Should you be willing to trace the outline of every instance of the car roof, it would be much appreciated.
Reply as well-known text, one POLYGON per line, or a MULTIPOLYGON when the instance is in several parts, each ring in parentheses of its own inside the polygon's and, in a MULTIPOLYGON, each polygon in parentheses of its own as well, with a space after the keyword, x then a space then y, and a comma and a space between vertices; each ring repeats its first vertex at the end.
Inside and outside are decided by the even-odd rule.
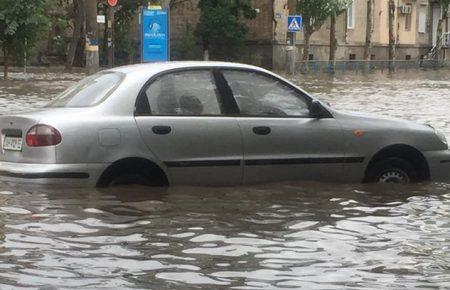
POLYGON ((155 73, 163 72, 169 70, 182 68, 211 67, 220 67, 239 68, 256 70, 261 71, 267 71, 261 68, 254 66, 244 64, 227 62, 203 61, 172 61, 168 62, 158 62, 141 64, 137 64, 118 67, 109 70, 112 71, 119 72, 127 74, 139 72, 150 72, 155 73))

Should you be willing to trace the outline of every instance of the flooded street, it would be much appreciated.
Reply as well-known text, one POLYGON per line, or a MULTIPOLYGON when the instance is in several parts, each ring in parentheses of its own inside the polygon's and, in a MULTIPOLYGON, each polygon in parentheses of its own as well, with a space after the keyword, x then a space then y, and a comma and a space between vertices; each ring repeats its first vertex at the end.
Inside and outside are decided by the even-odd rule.
MULTIPOLYGON (((405 186, 324 184, 307 182, 230 188, 202 188, 184 187, 162 188, 126 187, 110 189, 77 189, 36 187, 6 183, 0 184, 0 289, 87 289, 99 287, 110 289, 120 288, 139 289, 349 289, 450 289, 450 184, 425 184, 405 186)), ((301 77, 293 80, 306 90, 338 109, 370 112, 430 123, 450 136, 450 71, 413 71, 390 75, 378 73, 367 76, 347 73, 336 77, 324 76, 301 77)), ((45 104, 52 96, 83 76, 54 73, 24 75, 13 72, 11 81, 0 81, 0 114, 32 109, 45 104)))

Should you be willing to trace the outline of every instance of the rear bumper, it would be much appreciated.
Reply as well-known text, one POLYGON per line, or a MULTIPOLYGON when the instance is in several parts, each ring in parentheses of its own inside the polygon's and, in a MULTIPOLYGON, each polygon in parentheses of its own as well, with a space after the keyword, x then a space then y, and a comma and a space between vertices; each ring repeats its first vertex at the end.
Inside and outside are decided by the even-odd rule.
POLYGON ((92 187, 96 185, 96 183, 104 169, 109 165, 107 164, 36 164, 24 163, 2 162, 0 160, 0 181, 4 181, 18 183, 51 184, 55 184, 92 187))
POLYGON ((450 150, 446 150, 442 151, 437 151, 423 152, 428 162, 430 169, 431 180, 438 182, 450 182, 450 150))

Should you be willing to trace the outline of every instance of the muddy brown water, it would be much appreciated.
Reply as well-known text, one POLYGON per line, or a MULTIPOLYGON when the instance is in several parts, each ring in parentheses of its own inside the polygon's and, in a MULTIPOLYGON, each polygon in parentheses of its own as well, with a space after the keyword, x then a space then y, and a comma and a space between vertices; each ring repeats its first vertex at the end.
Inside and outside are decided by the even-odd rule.
MULTIPOLYGON (((124 187, 111 189, 80 189, 51 187, 34 187, 29 185, 5 183, 0 184, 0 289, 85 289, 101 287, 109 289, 125 288, 152 289, 364 289, 450 289, 450 185, 434 183, 404 186, 382 185, 337 184, 298 182, 247 187, 215 188, 177 187, 167 188, 124 187)), ((444 131, 450 138, 450 70, 400 72, 394 75, 374 74, 367 76, 348 74, 335 77, 320 76, 302 77, 295 80, 301 86, 339 109, 372 112, 430 123, 444 131)), ((0 81, 0 113, 31 109, 46 103, 50 97, 82 76, 53 73, 49 74, 37 73, 32 75, 12 74, 13 81, 0 81)))

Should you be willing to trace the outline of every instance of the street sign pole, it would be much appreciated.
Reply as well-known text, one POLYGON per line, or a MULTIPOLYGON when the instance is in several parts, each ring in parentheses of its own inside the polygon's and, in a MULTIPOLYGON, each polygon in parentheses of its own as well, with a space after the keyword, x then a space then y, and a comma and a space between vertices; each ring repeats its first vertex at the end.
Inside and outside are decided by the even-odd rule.
POLYGON ((296 70, 297 54, 296 37, 296 33, 302 31, 302 16, 296 15, 291 15, 289 16, 288 17, 287 25, 288 30, 291 35, 291 39, 290 43, 291 47, 290 49, 291 53, 291 63, 290 70, 291 74, 295 74, 296 70))
POLYGON ((292 54, 291 72, 291 74, 293 74, 294 75, 296 71, 297 53, 296 38, 296 32, 291 32, 292 35, 291 35, 293 51, 292 54))

